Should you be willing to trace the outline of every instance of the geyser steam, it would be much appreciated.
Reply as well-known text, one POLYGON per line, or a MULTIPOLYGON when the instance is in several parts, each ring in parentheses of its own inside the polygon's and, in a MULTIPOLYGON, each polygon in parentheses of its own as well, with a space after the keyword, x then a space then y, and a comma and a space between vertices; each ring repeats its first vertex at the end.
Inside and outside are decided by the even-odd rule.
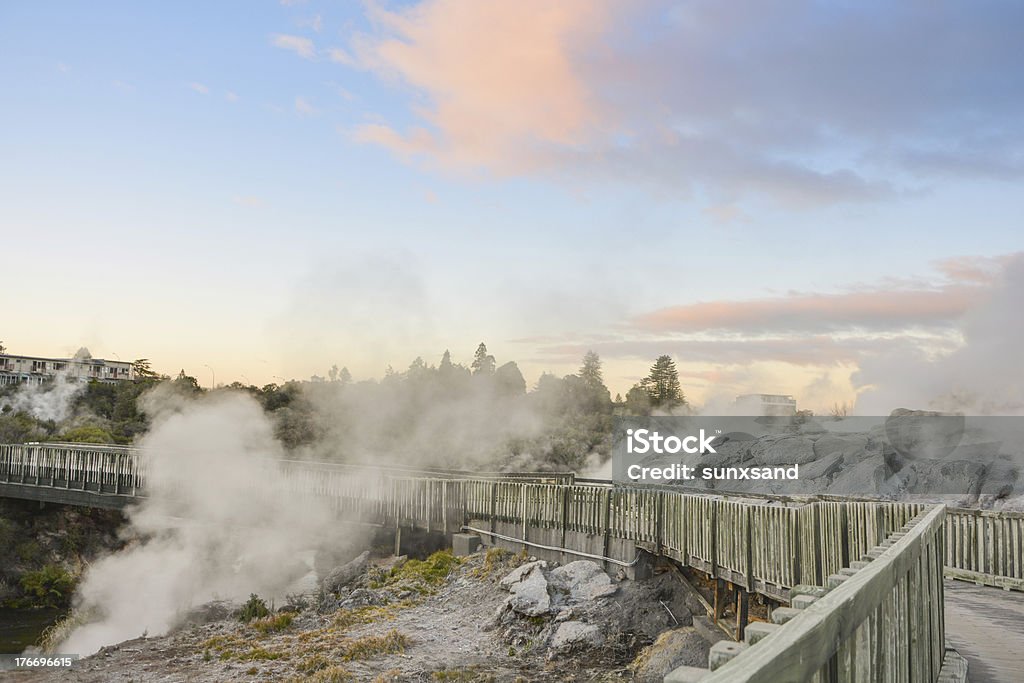
POLYGON ((72 632, 59 650, 87 655, 105 645, 140 636, 166 633, 191 608, 216 599, 240 600, 254 592, 263 595, 282 595, 290 583, 310 570, 297 556, 329 535, 329 527, 337 522, 325 506, 307 496, 288 494, 274 462, 283 453, 260 406, 251 398, 241 393, 218 393, 195 399, 182 397, 164 385, 145 397, 145 408, 153 418, 153 428, 141 443, 148 461, 147 500, 129 512, 130 534, 141 539, 121 552, 102 558, 88 569, 76 597, 76 610, 97 618, 72 632))

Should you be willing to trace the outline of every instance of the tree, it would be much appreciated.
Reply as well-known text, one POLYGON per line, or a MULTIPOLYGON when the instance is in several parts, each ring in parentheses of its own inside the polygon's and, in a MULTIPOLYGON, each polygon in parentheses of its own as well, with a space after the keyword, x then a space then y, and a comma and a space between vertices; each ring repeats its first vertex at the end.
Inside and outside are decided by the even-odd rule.
POLYGON ((200 393, 203 391, 195 377, 190 376, 185 373, 184 369, 182 369, 177 377, 173 382, 174 386, 185 393, 200 393))
POLYGON ((339 376, 339 381, 344 385, 349 385, 352 381, 352 376, 350 372, 347 367, 342 367, 339 376))
POLYGON ((649 396, 652 407, 670 410, 677 406, 687 404, 682 391, 675 363, 669 355, 662 355, 657 358, 648 376, 641 381, 640 386, 649 396))
POLYGON ((3 343, 4 342, 0 341, 0 354, 6 354, 6 348, 3 343))
POLYGON ((339 370, 337 364, 333 364, 328 373, 329 380, 332 382, 336 382, 338 379, 339 370))
POLYGON ((496 362, 494 356, 488 354, 485 343, 481 342, 476 350, 471 368, 473 375, 492 375, 495 371, 496 362))
POLYGON ((524 378, 515 361, 511 361, 498 368, 495 372, 495 383, 499 391, 503 394, 512 396, 516 396, 525 394, 526 388, 526 383, 524 378))
POLYGON ((135 378, 140 379, 153 379, 159 376, 156 372, 152 370, 150 359, 143 358, 141 359, 136 359, 132 364, 132 368, 135 378))
POLYGON ((597 353, 591 350, 584 355, 583 363, 578 373, 579 377, 589 386, 593 388, 604 388, 602 368, 600 359, 597 353))

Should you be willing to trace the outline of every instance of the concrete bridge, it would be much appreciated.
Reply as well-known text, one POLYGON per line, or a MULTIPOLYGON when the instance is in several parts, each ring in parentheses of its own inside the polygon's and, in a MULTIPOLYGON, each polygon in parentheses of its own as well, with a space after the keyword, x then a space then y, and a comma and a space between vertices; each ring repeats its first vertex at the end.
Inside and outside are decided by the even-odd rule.
MULTIPOLYGON (((968 663, 946 644, 956 643, 973 662, 972 680, 1020 681, 1024 663, 1013 661, 1020 649, 1024 610, 1001 608, 999 621, 985 615, 992 605, 1011 605, 1010 594, 995 588, 976 589, 986 598, 966 598, 960 588, 948 589, 943 575, 1001 588, 1024 590, 1024 514, 972 511, 908 502, 714 496, 575 479, 572 474, 494 474, 396 468, 365 468, 318 463, 267 461, 262 465, 277 489, 328 501, 344 520, 445 534, 473 533, 489 543, 531 548, 531 554, 561 560, 587 556, 640 576, 658 561, 702 573, 736 601, 736 640, 715 644, 707 669, 678 669, 666 681, 964 681, 968 663), (768 606, 768 621, 750 621, 748 607, 751 598, 768 606), (986 648, 1005 653, 1000 659, 986 654, 986 648)), ((0 445, 0 496, 76 505, 121 508, 147 496, 147 460, 135 449, 69 444, 0 445)))

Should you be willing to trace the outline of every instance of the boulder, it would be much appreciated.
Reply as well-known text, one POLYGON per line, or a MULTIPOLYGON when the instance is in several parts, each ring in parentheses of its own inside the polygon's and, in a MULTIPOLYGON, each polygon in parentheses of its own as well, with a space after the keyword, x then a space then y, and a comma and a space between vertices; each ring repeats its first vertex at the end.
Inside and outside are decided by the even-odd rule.
POLYGON ((510 590, 511 586, 521 581, 536 568, 545 569, 547 566, 547 562, 541 560, 524 564, 516 568, 500 580, 499 585, 506 590, 510 590))
POLYGON ((833 453, 801 467, 799 473, 801 481, 809 481, 834 474, 840 470, 844 462, 843 454, 839 453, 833 453))
POLYGON ((876 453, 862 460, 851 467, 847 467, 836 474, 826 492, 833 495, 847 495, 857 497, 877 497, 888 490, 886 484, 891 472, 884 455, 876 453))
POLYGON ((512 610, 520 614, 533 617, 547 614, 551 608, 551 600, 548 591, 548 582, 544 575, 543 568, 547 565, 542 560, 524 565, 502 579, 500 585, 511 593, 509 604, 512 610))
POLYGON ((905 459, 942 459, 951 454, 961 442, 964 434, 966 419, 963 415, 952 415, 929 411, 898 409, 892 412, 885 422, 885 432, 888 442, 905 459))
POLYGON ((598 626, 578 621, 566 621, 559 624, 552 636, 549 646, 552 654, 561 653, 584 648, 599 647, 604 643, 604 637, 598 626))
POLYGON ((601 567, 597 563, 587 560, 580 560, 568 563, 551 571, 548 577, 551 586, 559 592, 565 595, 570 602, 589 601, 614 594, 617 588, 601 567))
POLYGON ((763 438, 751 446, 751 453, 755 462, 760 465, 771 466, 786 466, 796 464, 802 465, 815 460, 814 442, 807 438, 796 436, 781 436, 771 435, 763 438))
POLYGON ((342 588, 348 585, 365 572, 369 563, 369 552, 364 550, 359 556, 347 563, 337 567, 331 571, 323 581, 322 587, 325 592, 332 593, 337 593, 342 588))
POLYGON ((825 459, 837 455, 851 464, 864 458, 868 451, 869 440, 867 435, 857 434, 842 435, 842 436, 829 434, 823 436, 815 441, 813 446, 815 454, 818 459, 825 459))

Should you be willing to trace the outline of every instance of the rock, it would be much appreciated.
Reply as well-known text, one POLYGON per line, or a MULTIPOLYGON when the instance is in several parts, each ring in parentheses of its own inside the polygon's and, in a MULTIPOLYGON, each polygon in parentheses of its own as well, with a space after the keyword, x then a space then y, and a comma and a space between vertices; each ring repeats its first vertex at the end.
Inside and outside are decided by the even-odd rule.
POLYGON ((347 585, 363 574, 366 570, 369 562, 369 551, 365 551, 351 561, 332 570, 324 580, 322 586, 325 592, 332 593, 336 593, 343 587, 347 585))
POLYGON ((976 462, 963 460, 942 461, 921 459, 909 462, 897 475, 903 480, 903 488, 906 493, 916 495, 949 494, 968 495, 976 498, 981 491, 987 468, 982 464, 976 462))
POLYGON ((361 588, 352 591, 350 595, 338 603, 338 607, 343 608, 349 608, 371 606, 380 606, 389 604, 394 601, 395 596, 388 591, 377 591, 361 588))
POLYGON ((836 455, 852 464, 862 459, 868 450, 869 439, 867 435, 859 434, 853 434, 840 436, 828 434, 816 440, 813 445, 815 455, 819 460, 829 458, 836 455))
POLYGON ((499 585, 506 590, 510 590, 512 585, 521 581, 536 568, 543 569, 547 567, 547 563, 543 560, 526 563, 518 567, 500 580, 499 585))
POLYGON ((597 626, 578 621, 567 621, 560 623, 552 636, 549 646, 552 654, 557 653, 563 653, 573 650, 591 647, 600 647, 604 642, 604 637, 600 630, 597 626))
POLYGON ((587 560, 578 560, 557 568, 551 571, 548 578, 552 587, 562 593, 566 594, 569 601, 574 602, 593 600, 614 594, 617 588, 601 567, 597 563, 587 560))
POLYGON ((891 472, 884 455, 876 453, 850 467, 846 467, 836 474, 826 492, 832 495, 847 495, 857 497, 877 497, 888 491, 887 481, 891 472))
POLYGON ((551 605, 550 596, 548 592, 548 582, 543 573, 541 563, 532 563, 533 567, 522 580, 510 585, 509 589, 512 594, 509 603, 510 607, 518 613, 532 617, 544 615, 550 611, 551 605))
POLYGON ((815 460, 814 441, 798 436, 780 436, 771 435, 763 438, 751 446, 751 454, 757 464, 766 466, 804 464, 815 460))
POLYGON ((897 409, 892 412, 885 422, 885 433, 889 443, 903 458, 912 459, 922 458, 933 459, 942 459, 951 454, 961 442, 964 434, 966 419, 963 415, 952 415, 929 411, 918 411, 903 409, 897 409))
POLYGON ((844 461, 844 457, 842 453, 833 453, 801 467, 799 473, 800 479, 805 481, 817 479, 824 476, 828 476, 840 470, 844 461))
POLYGON ((662 633, 654 643, 643 649, 630 666, 634 676, 634 681, 642 683, 660 683, 667 673, 680 666, 706 667, 710 645, 693 626, 675 629, 662 633))

